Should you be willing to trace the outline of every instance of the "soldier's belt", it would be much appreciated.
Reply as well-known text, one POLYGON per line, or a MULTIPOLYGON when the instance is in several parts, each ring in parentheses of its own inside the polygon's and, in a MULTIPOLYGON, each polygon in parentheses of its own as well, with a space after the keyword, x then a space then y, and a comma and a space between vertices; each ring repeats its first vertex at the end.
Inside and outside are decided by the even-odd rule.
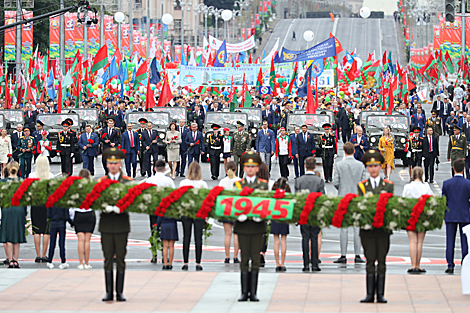
POLYGON ((323 146, 324 149, 331 149, 334 147, 332 146, 323 146))
POLYGON ((61 144, 61 146, 65 147, 69 147, 72 145, 70 144, 61 144))
POLYGON ((452 150, 455 150, 453 149, 458 150, 463 150, 463 148, 457 147, 452 147, 452 150))
POLYGON ((212 147, 210 148, 216 150, 221 149, 221 147, 212 147))
POLYGON ((422 149, 418 150, 417 149, 413 149, 412 152, 414 153, 418 152, 422 152, 422 149))

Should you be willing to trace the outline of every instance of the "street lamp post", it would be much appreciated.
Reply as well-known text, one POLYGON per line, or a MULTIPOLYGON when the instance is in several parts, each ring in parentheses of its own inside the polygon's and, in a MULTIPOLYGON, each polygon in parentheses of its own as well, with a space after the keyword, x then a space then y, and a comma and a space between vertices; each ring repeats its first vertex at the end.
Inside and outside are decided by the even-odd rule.
POLYGON ((233 13, 232 26, 232 42, 235 43, 235 36, 236 26, 235 19, 239 14, 240 16, 240 10, 233 10, 232 13, 233 13))
POLYGON ((117 42, 118 49, 121 50, 121 23, 123 23, 125 19, 125 17, 124 13, 120 12, 116 12, 114 16, 115 21, 118 23, 118 27, 117 42))
POLYGON ((215 37, 218 38, 218 18, 221 17, 221 14, 223 10, 221 9, 217 9, 219 10, 215 10, 214 14, 215 18, 215 37))
POLYGON ((205 17, 205 34, 206 38, 208 38, 208 34, 207 19, 207 15, 212 16, 213 13, 215 9, 213 6, 208 6, 210 7, 205 7, 204 11, 205 17))
MULTIPOLYGON (((238 0, 234 2, 234 6, 238 6, 240 9, 240 14, 242 21, 243 19, 243 8, 244 6, 247 7, 250 5, 250 0, 238 0)), ((246 24, 250 23, 249 15, 249 11, 248 11, 246 20, 247 20, 248 23, 246 24)), ((241 23, 241 24, 243 28, 243 20, 241 23)))
MULTIPOLYGON (((168 25, 172 23, 173 21, 173 17, 171 14, 167 13, 165 14, 163 14, 161 19, 161 20, 164 25, 168 25)), ((164 36, 164 27, 162 24, 161 35, 161 47, 164 51, 164 44, 163 46, 164 36)), ((162 14, 163 12, 163 10, 162 9, 162 14)), ((166 51, 165 52, 166 54, 166 51)))
POLYGON ((221 16, 224 21, 224 40, 227 40, 227 25, 228 21, 232 18, 232 14, 233 15, 231 10, 223 10, 221 14, 221 16))
POLYGON ((198 14, 205 12, 205 8, 208 7, 202 3, 201 3, 194 8, 195 16, 195 30, 194 45, 195 49, 197 49, 198 33, 198 22, 199 24, 198 14))
MULTIPOLYGON (((179 4, 181 8, 181 45, 183 50, 184 48, 184 8, 187 4, 188 8, 187 10, 190 11, 191 9, 192 3, 186 0, 180 0, 179 3, 179 4)), ((178 4, 175 0, 175 2, 173 2, 173 6, 177 8, 178 4)))

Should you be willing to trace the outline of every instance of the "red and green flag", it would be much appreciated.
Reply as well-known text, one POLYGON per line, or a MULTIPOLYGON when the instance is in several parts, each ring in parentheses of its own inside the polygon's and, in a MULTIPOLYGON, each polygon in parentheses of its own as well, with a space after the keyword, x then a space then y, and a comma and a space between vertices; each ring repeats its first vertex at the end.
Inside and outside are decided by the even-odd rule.
POLYGON ((447 70, 450 74, 453 74, 455 71, 454 65, 447 51, 446 50, 445 58, 445 62, 447 70))
POLYGON ((292 89, 297 78, 298 72, 298 62, 296 62, 295 65, 293 73, 288 87, 288 93, 290 94, 292 91, 292 89))
POLYGON ((141 82, 148 77, 147 72, 147 60, 141 64, 136 73, 136 76, 134 82, 134 89, 138 89, 140 85, 140 81, 141 82))
POLYGON ((94 61, 92 67, 91 72, 94 73, 100 69, 104 68, 108 63, 108 52, 107 45, 103 45, 98 51, 94 59, 94 61))
POLYGON ((277 96, 276 85, 276 77, 274 63, 274 56, 271 61, 270 74, 269 82, 272 92, 272 93, 274 97, 277 96))
POLYGON ((263 74, 261 66, 260 68, 257 79, 256 87, 262 87, 263 83, 263 74))

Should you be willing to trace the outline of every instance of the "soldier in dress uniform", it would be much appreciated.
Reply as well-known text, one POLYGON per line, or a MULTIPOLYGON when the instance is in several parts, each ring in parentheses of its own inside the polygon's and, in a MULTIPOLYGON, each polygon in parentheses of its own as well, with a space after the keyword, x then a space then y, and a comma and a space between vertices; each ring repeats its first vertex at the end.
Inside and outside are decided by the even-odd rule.
MULTIPOLYGON (((361 242, 364 250, 364 254, 367 260, 366 267, 366 274, 367 296, 360 303, 374 303, 375 293, 377 293, 377 303, 388 303, 384 296, 386 264, 386 257, 389 250, 391 230, 383 228, 370 228, 370 225, 368 229, 362 228, 360 231, 361 242), (377 267, 374 265, 377 260, 377 267)), ((394 188, 393 183, 380 177, 381 164, 384 162, 384 158, 378 150, 371 149, 364 154, 362 161, 366 166, 367 170, 370 174, 370 178, 358 183, 358 195, 363 196, 369 193, 375 194, 386 193, 394 193, 394 188)))
POLYGON ((442 134, 442 121, 440 117, 438 115, 438 111, 436 110, 432 110, 431 113, 432 116, 427 119, 425 127, 425 133, 427 133, 427 128, 432 128, 433 130, 433 135, 436 137, 437 141, 437 145, 439 148, 439 138, 442 134))
POLYGON ((421 131, 421 127, 414 127, 413 130, 414 135, 413 136, 410 141, 411 151, 411 162, 412 168, 419 166, 421 167, 423 155, 423 143, 424 143, 423 139, 420 135, 421 131))
POLYGON ((139 158, 140 170, 141 176, 145 176, 144 153, 143 155, 143 152, 144 148, 142 144, 142 132, 146 130, 147 119, 143 118, 141 118, 137 121, 139 121, 140 127, 136 132, 137 132, 139 136, 139 140, 141 141, 140 146, 140 150, 138 154, 139 158))
MULTIPOLYGON (((73 145, 72 153, 74 154, 75 160, 77 163, 82 161, 77 161, 77 156, 75 153, 75 149, 78 145, 78 133, 70 127, 73 126, 73 121, 71 118, 67 118, 66 120, 69 124, 69 131, 72 135, 73 145)), ((71 166, 70 175, 70 176, 73 175, 73 166, 71 166)), ((81 156, 79 152, 78 154, 81 159, 81 156)), ((73 164, 73 160, 71 160, 71 164, 73 164)))
POLYGON ((237 172, 239 167, 240 168, 238 177, 243 177, 243 170, 241 165, 240 167, 240 159, 243 153, 250 149, 250 134, 242 129, 246 126, 241 121, 237 121, 238 131, 233 133, 232 144, 232 152, 234 159, 234 161, 237 165, 237 172))
MULTIPOLYGON (((116 257, 116 266, 117 270, 116 277, 116 301, 126 301, 123 295, 124 276, 126 267, 124 259, 127 251, 127 241, 130 230, 129 216, 127 212, 121 213, 117 207, 113 206, 109 206, 100 214, 99 229, 101 233, 101 241, 104 258, 105 281, 106 291, 106 296, 101 300, 106 301, 113 301, 114 297, 113 290, 113 258, 116 257)), ((132 181, 132 178, 124 176, 121 170, 122 164, 121 160, 125 158, 125 154, 119 149, 112 147, 104 151, 103 157, 106 161, 108 171, 107 175, 98 179, 98 182, 108 179, 116 180, 123 184, 132 181)))
POLYGON ((448 145, 447 157, 448 161, 451 161, 452 172, 452 176, 454 176, 454 172, 453 165, 456 160, 461 159, 465 160, 467 153, 467 140, 464 134, 460 134, 461 128, 454 124, 453 128, 454 134, 450 137, 448 145))
POLYGON ((63 126, 63 130, 58 133, 57 146, 57 150, 60 154, 61 162, 61 170, 63 176, 72 176, 72 159, 71 155, 74 150, 75 141, 73 137, 74 133, 70 132, 70 128, 71 124, 68 120, 64 120, 61 124, 63 126))
POLYGON ((331 124, 326 123, 321 126, 324 128, 325 133, 320 136, 320 145, 323 151, 322 163, 323 167, 325 182, 332 182, 332 177, 334 160, 337 154, 337 147, 335 135, 331 134, 331 124))
POLYGON ((214 133, 209 135, 209 153, 211 173, 211 177, 213 180, 217 180, 219 176, 220 166, 220 156, 223 150, 223 142, 224 136, 219 133, 220 125, 216 124, 212 124, 211 127, 214 133))
MULTIPOLYGON (((259 301, 256 295, 257 291, 259 269, 260 265, 260 253, 263 242, 263 236, 266 232, 266 222, 256 217, 248 219, 246 215, 240 215, 234 226, 234 231, 238 236, 239 244, 241 251, 241 261, 240 265, 241 273, 241 287, 242 293, 238 301, 259 301), (251 258, 251 272, 249 264, 251 258)), ((235 183, 236 187, 239 189, 246 187, 262 190, 268 190, 268 184, 266 180, 257 178, 257 174, 261 160, 258 154, 253 151, 248 151, 241 156, 241 164, 246 175, 244 179, 235 183)))
POLYGON ((24 130, 23 128, 24 136, 20 136, 18 143, 17 148, 20 152, 20 156, 19 156, 21 176, 23 178, 27 178, 31 171, 31 164, 33 155, 33 151, 35 148, 34 141, 34 137, 30 135, 30 131, 29 127, 25 126, 24 130))

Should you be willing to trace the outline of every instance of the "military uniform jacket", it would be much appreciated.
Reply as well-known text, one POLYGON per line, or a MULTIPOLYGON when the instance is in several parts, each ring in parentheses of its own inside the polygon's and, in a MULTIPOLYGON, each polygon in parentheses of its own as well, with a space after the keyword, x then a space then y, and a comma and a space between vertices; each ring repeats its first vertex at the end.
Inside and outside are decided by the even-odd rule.
POLYGON ((456 160, 461 158, 465 158, 467 153, 467 140, 465 136, 466 135, 460 134, 458 140, 455 135, 452 135, 449 140, 448 146, 447 159, 449 159, 456 160))
POLYGON ((31 136, 27 137, 23 136, 19 139, 18 145, 17 147, 20 152, 22 158, 29 159, 27 158, 32 158, 34 147, 35 149, 34 138, 35 137, 31 136), (22 149, 30 149, 30 151, 27 151, 23 152, 22 149), (30 141, 31 143, 32 147, 28 147, 29 143, 30 141))
POLYGON ((65 132, 61 130, 58 134, 57 145, 57 150, 60 151, 69 149, 74 150, 75 139, 74 138, 75 133, 70 132, 70 131, 65 132))
POLYGON ((324 153, 324 156, 332 156, 337 153, 337 146, 335 136, 330 134, 327 136, 326 134, 322 134, 320 137, 320 141, 319 145, 320 145, 324 153))
POLYGON ((422 155, 423 149, 423 138, 421 137, 414 137, 414 135, 410 142, 411 144, 411 150, 410 148, 411 153, 416 155, 418 156, 422 155))
POLYGON ((378 186, 374 189, 372 187, 370 179, 367 179, 362 181, 358 183, 358 194, 359 196, 363 196, 368 193, 379 194, 383 192, 383 191, 387 193, 394 193, 394 189, 393 182, 381 178, 378 186))
POLYGON ((429 117, 427 120, 425 128, 426 132, 429 127, 433 129, 433 135, 436 137, 438 137, 442 135, 442 121, 440 117, 435 117, 437 118, 433 121, 432 117, 429 117))
POLYGON ((249 143, 249 133, 244 131, 243 131, 241 135, 238 131, 233 134, 232 143, 232 153, 235 155, 241 155, 250 148, 249 143))
MULTIPOLYGON (((126 233, 130 232, 129 216, 127 212, 120 214, 112 213, 108 213, 103 210, 100 216, 99 227, 99 231, 103 233, 126 233)), ((125 176, 121 174, 118 181, 121 183, 126 183, 133 180, 132 178, 125 176)), ((98 179, 98 183, 110 177, 108 175, 98 179)))
POLYGON ((219 133, 217 136, 214 136, 214 134, 211 134, 207 137, 209 137, 209 155, 216 155, 222 153, 223 153, 224 147, 224 136, 219 133))
MULTIPOLYGON (((264 234, 267 230, 265 221, 259 222, 255 222, 248 218, 245 222, 236 221, 234 225, 234 232, 237 234, 251 235, 260 234, 264 234)), ((249 187, 254 189, 263 190, 268 190, 268 185, 267 181, 262 179, 256 178, 253 184, 248 184, 246 179, 236 182, 235 183, 236 188, 240 190, 245 187, 249 187)))

